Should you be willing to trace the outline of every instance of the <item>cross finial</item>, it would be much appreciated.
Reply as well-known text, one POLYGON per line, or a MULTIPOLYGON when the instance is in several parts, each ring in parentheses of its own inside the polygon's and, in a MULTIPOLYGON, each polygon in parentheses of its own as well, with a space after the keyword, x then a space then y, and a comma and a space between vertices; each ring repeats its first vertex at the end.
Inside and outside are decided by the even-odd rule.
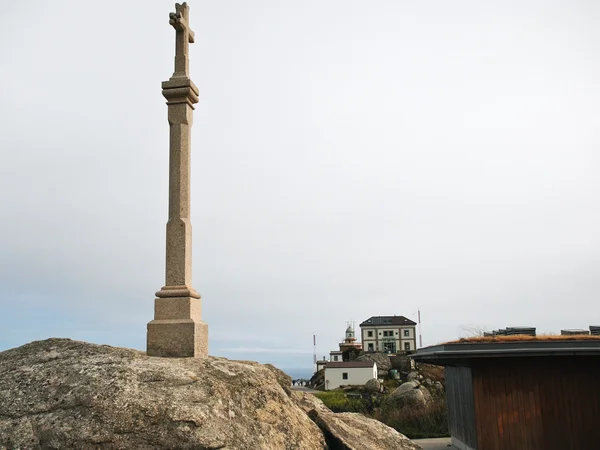
POLYGON ((176 44, 175 69, 173 77, 189 77, 189 62, 188 53, 189 43, 194 43, 194 33, 189 27, 189 8, 186 2, 182 4, 175 3, 176 11, 169 14, 169 23, 176 29, 176 44))

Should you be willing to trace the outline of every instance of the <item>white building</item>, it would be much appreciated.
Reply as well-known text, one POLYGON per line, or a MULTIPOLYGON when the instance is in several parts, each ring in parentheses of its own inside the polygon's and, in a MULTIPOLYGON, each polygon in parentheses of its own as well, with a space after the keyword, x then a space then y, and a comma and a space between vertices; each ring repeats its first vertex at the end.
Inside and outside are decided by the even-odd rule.
POLYGON ((354 327, 353 323, 348 323, 348 326, 346 330, 345 335, 344 341, 339 344, 339 348, 342 353, 348 350, 354 350, 358 353, 362 349, 362 345, 360 342, 356 342, 354 327))
POLYGON ((325 390, 337 389, 341 386, 354 385, 363 385, 369 380, 377 377, 377 366, 375 362, 371 361, 350 361, 348 362, 330 362, 325 365, 325 390))
POLYGON ((343 352, 341 351, 331 351, 330 354, 330 361, 333 362, 339 362, 343 361, 342 356, 343 358, 343 352))
POLYGON ((320 360, 319 359, 316 363, 316 370, 317 372, 325 367, 325 365, 329 362, 325 360, 325 356, 322 361, 320 360))
POLYGON ((361 332, 361 338, 364 351, 377 351, 394 354, 402 352, 410 352, 416 350, 416 323, 413 321, 403 316, 373 316, 360 324, 361 332))

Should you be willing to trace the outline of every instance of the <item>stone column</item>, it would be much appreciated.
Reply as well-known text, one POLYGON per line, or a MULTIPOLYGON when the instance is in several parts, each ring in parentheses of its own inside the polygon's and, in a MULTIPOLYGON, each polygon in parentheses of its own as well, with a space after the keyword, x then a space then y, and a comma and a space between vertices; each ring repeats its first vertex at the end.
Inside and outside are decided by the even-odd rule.
POLYGON ((171 13, 170 22, 176 30, 176 43, 175 72, 169 80, 162 83, 162 94, 167 100, 170 132, 169 195, 169 216, 166 229, 166 283, 156 294, 154 313, 154 319, 147 325, 147 354, 151 356, 174 357, 208 357, 208 325, 201 320, 201 298, 192 286, 192 271, 191 242, 192 232, 190 218, 190 181, 191 129, 193 117, 194 104, 198 102, 198 90, 189 77, 188 43, 193 42, 193 34, 189 28, 189 9, 185 3, 182 5, 176 4, 177 13, 171 13))

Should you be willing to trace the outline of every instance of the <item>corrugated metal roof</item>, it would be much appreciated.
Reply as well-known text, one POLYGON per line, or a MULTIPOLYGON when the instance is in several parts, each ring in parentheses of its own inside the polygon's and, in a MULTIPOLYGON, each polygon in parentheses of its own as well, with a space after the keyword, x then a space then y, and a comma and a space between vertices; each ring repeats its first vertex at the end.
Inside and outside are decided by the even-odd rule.
POLYGON ((551 357, 568 356, 590 356, 596 358, 600 355, 600 340, 584 339, 560 340, 554 339, 552 340, 538 340, 493 342, 451 343, 432 346, 419 349, 412 357, 416 361, 442 365, 453 364, 460 360, 472 360, 481 358, 526 357, 547 356, 551 357))

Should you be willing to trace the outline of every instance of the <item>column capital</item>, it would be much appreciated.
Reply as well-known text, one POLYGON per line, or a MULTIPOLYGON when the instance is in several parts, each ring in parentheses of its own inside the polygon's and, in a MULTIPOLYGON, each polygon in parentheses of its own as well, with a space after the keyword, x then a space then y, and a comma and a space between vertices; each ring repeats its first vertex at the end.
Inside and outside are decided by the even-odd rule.
POLYGON ((167 100, 167 105, 186 103, 194 110, 193 104, 198 103, 199 99, 199 90, 189 77, 172 77, 171 79, 162 82, 162 94, 167 100))

